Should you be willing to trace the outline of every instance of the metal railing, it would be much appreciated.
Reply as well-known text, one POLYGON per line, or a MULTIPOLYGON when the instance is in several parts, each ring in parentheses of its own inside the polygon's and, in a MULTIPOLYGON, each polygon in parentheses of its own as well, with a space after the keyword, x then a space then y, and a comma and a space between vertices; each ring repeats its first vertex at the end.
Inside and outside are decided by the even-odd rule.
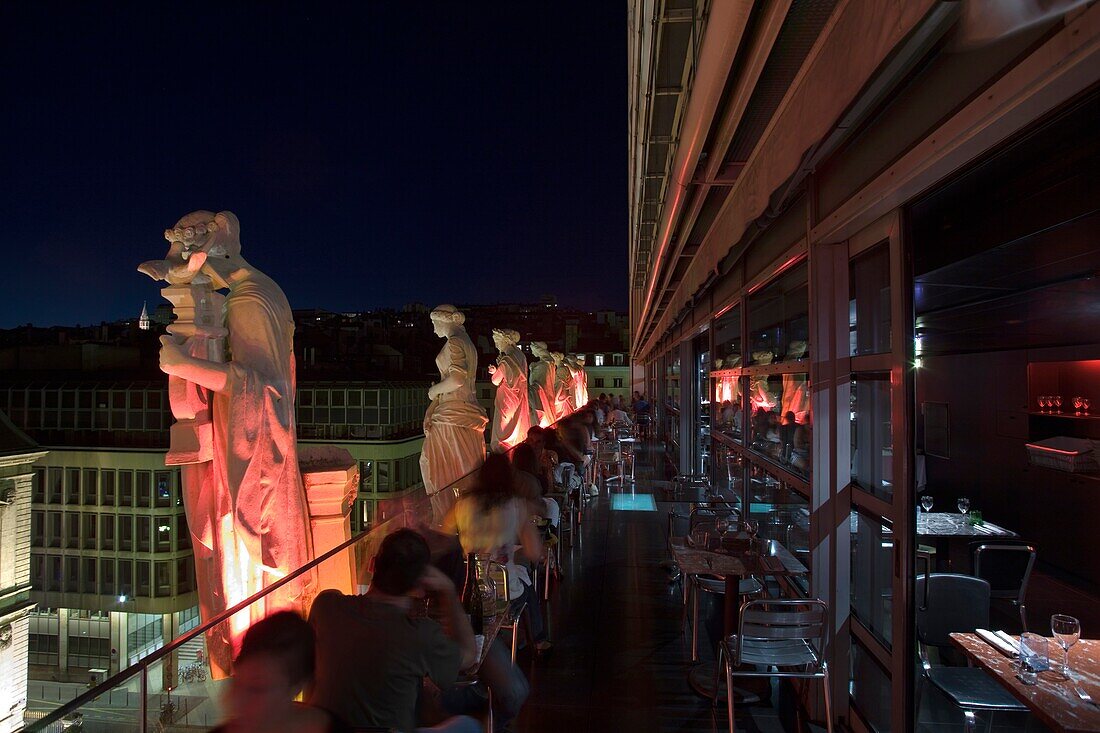
MULTIPOLYGON (((379 500, 376 519, 370 530, 354 536, 244 600, 204 622, 97 685, 36 720, 29 719, 40 715, 40 711, 30 711, 25 718, 23 732, 28 733, 69 730, 82 709, 94 709, 105 716, 102 730, 114 733, 136 733, 204 730, 221 721, 205 721, 200 725, 175 720, 176 716, 187 714, 186 710, 172 702, 173 691, 180 702, 187 697, 175 683, 163 685, 168 691, 149 693, 149 676, 151 667, 162 662, 185 645, 267 597, 271 593, 345 552, 353 553, 356 581, 362 581, 370 560, 384 536, 401 527, 433 529, 431 500, 421 488, 410 495, 379 500), (129 694, 123 696, 127 703, 123 708, 111 704, 111 693, 125 687, 129 694), (138 707, 129 706, 131 687, 137 681, 138 707), (151 711, 149 704, 152 696, 157 696, 158 709, 151 711), (97 701, 106 696, 108 702, 97 705, 97 701)), ((460 477, 440 493, 450 492, 455 499, 472 482, 477 470, 460 477)), ((97 729, 92 720, 82 720, 80 729, 89 733, 97 729)), ((196 706, 203 706, 214 695, 200 696, 196 706)), ((203 691, 212 690, 208 682, 203 691)), ((163 672, 172 665, 162 665, 163 672)))

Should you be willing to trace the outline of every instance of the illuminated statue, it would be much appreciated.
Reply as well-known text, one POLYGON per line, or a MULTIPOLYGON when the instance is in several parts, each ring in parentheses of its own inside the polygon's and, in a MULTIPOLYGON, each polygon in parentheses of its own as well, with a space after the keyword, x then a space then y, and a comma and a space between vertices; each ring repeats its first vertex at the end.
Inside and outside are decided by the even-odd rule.
MULTIPOLYGON (((166 464, 181 466, 184 502, 195 559, 201 617, 206 621, 313 559, 307 507, 297 456, 294 404, 295 396, 294 325, 290 306, 277 284, 242 258, 238 219, 231 213, 198 211, 184 217, 164 235, 171 245, 166 259, 144 263, 138 270, 170 283, 163 295, 172 302, 178 318, 161 339, 160 368, 169 375, 169 398, 175 418, 166 464), (215 290, 229 289, 225 297, 215 290)), ((229 674, 235 643, 251 622, 281 608, 307 610, 314 590, 314 576, 308 573, 273 593, 207 635, 212 672, 218 678, 229 674)))
POLYGON ((560 352, 553 352, 552 356, 555 367, 554 398, 555 412, 557 419, 564 418, 574 411, 573 399, 574 381, 572 373, 565 361, 564 355, 560 352))
POLYGON ((538 360, 530 365, 528 381, 529 403, 532 414, 532 422, 542 427, 546 427, 557 421, 555 397, 556 371, 555 364, 545 342, 532 342, 530 347, 532 353, 538 360))
POLYGON ((524 441, 530 426, 530 410, 528 400, 527 359, 518 345, 520 334, 512 329, 493 329, 493 340, 499 352, 497 364, 488 367, 491 380, 496 387, 495 410, 490 448, 494 452, 502 452, 524 441))
POLYGON ((572 374, 574 387, 573 404, 576 410, 586 406, 588 402, 587 375, 585 371, 585 359, 584 355, 569 354, 566 358, 566 363, 572 374))
POLYGON ((485 458, 484 432, 488 420, 476 397, 475 380, 477 365, 477 352, 464 327, 465 316, 452 305, 440 305, 430 313, 435 335, 446 339, 446 344, 436 357, 436 364, 442 380, 429 388, 428 395, 431 402, 424 419, 425 438, 420 458, 420 464, 426 492, 432 501, 434 522, 442 521, 456 498, 452 491, 444 491, 460 478, 480 467, 485 458))

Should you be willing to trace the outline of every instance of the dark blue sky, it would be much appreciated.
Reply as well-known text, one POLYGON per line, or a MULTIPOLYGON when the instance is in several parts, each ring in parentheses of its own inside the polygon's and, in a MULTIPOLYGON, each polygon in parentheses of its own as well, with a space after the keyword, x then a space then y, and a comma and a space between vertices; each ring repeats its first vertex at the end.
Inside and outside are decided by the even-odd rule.
POLYGON ((626 7, 619 1, 570 6, 554 3, 364 2, 317 11, 266 4, 118 4, 119 13, 97 4, 0 3, 0 140, 0 252, 0 326, 92 323, 137 315, 143 300, 159 304, 158 286, 134 269, 140 261, 164 256, 163 229, 193 209, 233 210, 241 219, 243 254, 282 285, 293 306, 353 310, 407 303, 526 301, 553 293, 567 306, 626 309, 626 114, 626 7))

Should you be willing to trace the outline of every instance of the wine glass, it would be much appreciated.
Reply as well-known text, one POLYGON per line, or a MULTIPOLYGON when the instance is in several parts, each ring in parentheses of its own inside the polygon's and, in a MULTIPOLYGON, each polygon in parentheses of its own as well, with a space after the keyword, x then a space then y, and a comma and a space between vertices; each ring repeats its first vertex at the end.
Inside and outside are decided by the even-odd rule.
POLYGON ((1066 679, 1070 679, 1069 650, 1080 638, 1080 623, 1078 619, 1064 614, 1053 614, 1051 618, 1051 629, 1054 637, 1063 650, 1063 658, 1062 673, 1066 679))
POLYGON ((966 515, 968 513, 970 506, 970 500, 966 497, 960 497, 957 501, 957 506, 960 514, 966 515))
POLYGON ((1072 404, 1075 410, 1075 411, 1079 412, 1082 406, 1082 398, 1079 396, 1074 396, 1072 399, 1072 404))
POLYGON ((1091 404, 1091 399, 1082 397, 1081 401, 1082 405, 1082 409, 1084 413, 1088 414, 1091 404))
POLYGON ((1062 400, 1062 395, 1056 395, 1053 397, 1053 401, 1054 407, 1056 412, 1061 412, 1062 400))
POLYGON ((934 498, 930 495, 923 495, 920 500, 921 506, 925 512, 931 512, 934 502, 934 498))

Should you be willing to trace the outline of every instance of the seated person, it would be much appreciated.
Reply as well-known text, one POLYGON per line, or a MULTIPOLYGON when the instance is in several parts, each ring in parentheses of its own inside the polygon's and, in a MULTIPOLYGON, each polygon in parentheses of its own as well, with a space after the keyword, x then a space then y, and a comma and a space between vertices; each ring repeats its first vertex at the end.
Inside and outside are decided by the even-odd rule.
POLYGON ((472 718, 458 715, 433 728, 418 728, 416 723, 418 699, 423 678, 428 677, 442 689, 453 684, 461 670, 472 666, 478 658, 473 634, 452 582, 430 563, 430 550, 425 540, 413 530, 401 529, 384 538, 376 558, 372 581, 367 594, 349 596, 333 590, 322 592, 313 603, 309 620, 317 636, 317 665, 315 683, 307 698, 310 703, 332 711, 354 727, 378 726, 391 727, 406 733, 431 730, 458 733, 481 731, 480 725, 472 718), (436 600, 443 615, 442 624, 415 612, 414 604, 428 594, 436 600))
POLYGON ((315 646, 314 633, 309 624, 294 612, 282 611, 271 615, 250 627, 243 638, 240 651, 233 665, 233 674, 226 697, 229 721, 214 729, 214 733, 335 733, 347 730, 325 710, 296 703, 294 699, 313 675, 315 646))

